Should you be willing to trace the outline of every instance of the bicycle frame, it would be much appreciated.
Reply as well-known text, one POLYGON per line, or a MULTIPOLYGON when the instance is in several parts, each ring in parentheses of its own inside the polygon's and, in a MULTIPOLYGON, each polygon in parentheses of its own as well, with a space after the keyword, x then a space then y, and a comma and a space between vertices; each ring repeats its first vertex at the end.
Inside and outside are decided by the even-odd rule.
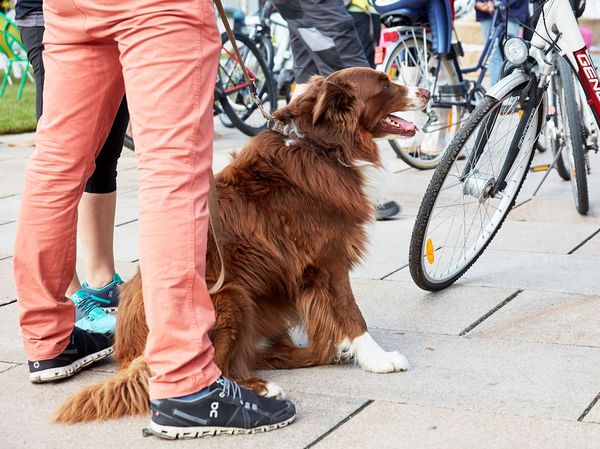
POLYGON ((536 27, 536 32, 531 41, 531 47, 546 51, 549 46, 541 37, 554 42, 558 35, 557 45, 560 49, 559 54, 565 56, 577 73, 577 77, 586 94, 587 100, 598 124, 600 121, 600 78, 585 44, 569 0, 548 0, 543 7, 543 12, 536 27))
MULTIPOLYGON (((596 119, 596 123, 600 123, 600 79, 585 45, 569 0, 547 0, 542 7, 542 12, 536 25, 535 32, 531 40, 530 54, 536 61, 539 68, 539 77, 533 78, 538 80, 536 89, 531 90, 531 97, 527 103, 526 111, 513 140, 500 174, 494 185, 493 194, 498 193, 503 187, 505 177, 512 166, 520 150, 520 139, 526 130, 526 126, 520 126, 524 123, 528 124, 533 113, 535 114, 540 104, 545 105, 545 95, 547 84, 547 80, 553 69, 554 59, 559 55, 565 57, 577 73, 577 77, 586 94, 587 101, 596 119), (558 54, 554 53, 554 47, 553 42, 558 49, 558 54)), ((516 70, 510 75, 501 81, 489 91, 488 95, 499 100, 524 82, 532 78, 521 70, 516 70)))

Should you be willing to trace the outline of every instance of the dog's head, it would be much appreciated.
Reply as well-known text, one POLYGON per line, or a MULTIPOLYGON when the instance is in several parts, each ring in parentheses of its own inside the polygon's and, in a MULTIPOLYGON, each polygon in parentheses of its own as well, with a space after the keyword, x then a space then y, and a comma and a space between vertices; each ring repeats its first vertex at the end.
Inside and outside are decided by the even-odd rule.
MULTIPOLYGON (((397 112, 422 109, 427 103, 430 97, 429 91, 425 89, 405 86, 390 81, 384 73, 368 68, 349 68, 334 73, 327 77, 314 76, 305 92, 292 101, 289 106, 276 112, 276 117, 284 121, 294 120, 302 133, 310 140, 323 146, 342 147, 348 152, 353 150, 365 152, 360 143, 376 138, 387 137, 412 137, 418 131, 414 124, 394 115, 397 112)), ((372 161, 377 156, 362 154, 347 154, 347 160, 363 159, 372 161)))

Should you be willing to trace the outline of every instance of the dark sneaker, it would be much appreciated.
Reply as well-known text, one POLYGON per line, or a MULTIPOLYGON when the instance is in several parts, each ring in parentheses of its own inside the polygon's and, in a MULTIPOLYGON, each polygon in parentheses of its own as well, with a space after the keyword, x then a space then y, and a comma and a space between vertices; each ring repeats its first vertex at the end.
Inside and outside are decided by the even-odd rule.
POLYGON ((85 331, 75 327, 71 335, 69 344, 61 354, 52 359, 46 360, 28 361, 30 374, 29 380, 34 383, 42 383, 70 377, 80 370, 84 367, 109 356, 113 351, 113 336, 85 331))
POLYGON ((102 309, 107 312, 116 312, 119 301, 119 287, 124 283, 118 274, 115 274, 112 281, 104 287, 97 289, 90 287, 87 282, 83 282, 82 287, 102 309))
POLYGON ((394 201, 388 201, 375 206, 375 218, 379 221, 386 220, 396 215, 400 212, 400 206, 394 201))
POLYGON ((151 421, 149 426, 144 432, 145 436, 154 435, 167 439, 185 439, 224 434, 249 434, 274 430, 289 425, 295 418, 295 406, 289 401, 262 397, 226 378, 222 375, 215 383, 197 393, 181 397, 151 401, 151 421))

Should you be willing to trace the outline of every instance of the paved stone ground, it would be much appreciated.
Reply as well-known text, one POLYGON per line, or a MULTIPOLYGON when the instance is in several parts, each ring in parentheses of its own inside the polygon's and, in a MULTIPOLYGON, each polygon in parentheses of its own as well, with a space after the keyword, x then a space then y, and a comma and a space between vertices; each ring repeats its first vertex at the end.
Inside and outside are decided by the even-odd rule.
MULTIPOLYGON (((401 350, 413 364, 408 373, 380 375, 366 373, 354 366, 335 366, 262 373, 285 388, 298 407, 297 422, 283 430, 263 435, 230 437, 172 443, 140 436, 148 417, 124 419, 113 422, 68 426, 48 424, 51 414, 61 401, 84 385, 107 378, 117 369, 113 362, 99 365, 66 382, 40 386, 30 385, 18 331, 12 265, 13 243, 26 159, 32 152, 33 135, 0 137, 0 359, 0 400, 3 410, 0 426, 0 448, 134 448, 138 447, 341 448, 600 448, 600 335, 600 162, 592 155, 591 213, 581 218, 574 209, 570 186, 553 173, 535 199, 530 196, 543 174, 530 174, 516 208, 492 245, 462 281, 441 293, 424 293, 413 285, 407 268, 408 244, 415 214, 431 172, 419 172, 402 164, 385 144, 381 144, 390 173, 388 198, 396 199, 404 206, 401 217, 371 226, 372 247, 366 262, 353 273, 353 288, 373 334, 384 348, 401 350)), ((126 151, 120 163, 115 252, 120 272, 127 277, 134 272, 138 258, 137 231, 137 180, 133 153, 126 151)), ((227 164, 228 153, 246 140, 236 132, 217 127, 215 169, 227 164)), ((546 161, 547 155, 537 155, 535 160, 546 161)))

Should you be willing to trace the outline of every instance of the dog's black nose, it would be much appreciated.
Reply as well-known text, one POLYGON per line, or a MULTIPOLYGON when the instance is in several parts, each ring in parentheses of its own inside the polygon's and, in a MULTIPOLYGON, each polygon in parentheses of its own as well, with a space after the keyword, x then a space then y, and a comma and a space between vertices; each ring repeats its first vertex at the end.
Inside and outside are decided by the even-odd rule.
POLYGON ((431 97, 431 93, 430 91, 426 89, 420 88, 418 92, 418 95, 422 97, 426 100, 429 100, 431 97))

